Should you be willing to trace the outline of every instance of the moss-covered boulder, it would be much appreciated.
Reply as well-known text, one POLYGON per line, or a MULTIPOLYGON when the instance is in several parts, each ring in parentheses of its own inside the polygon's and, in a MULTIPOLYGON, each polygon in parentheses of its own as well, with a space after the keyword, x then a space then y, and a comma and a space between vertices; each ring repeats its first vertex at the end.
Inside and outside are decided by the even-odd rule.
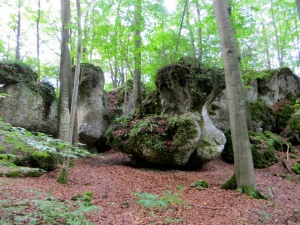
POLYGON ((0 84, 6 84, 28 82, 33 82, 37 81, 38 77, 38 76, 32 69, 27 66, 23 64, 12 62, 0 62, 0 84))
POLYGON ((8 97, 0 99, 0 115, 6 122, 10 123, 15 126, 24 128, 31 131, 40 132, 53 135, 55 136, 57 133, 57 122, 58 102, 55 95, 54 89, 49 83, 43 82, 37 83, 39 82, 25 81, 27 82, 9 83, 6 84, 2 87, 0 87, 0 92, 7 93, 8 97))
MULTIPOLYGON (((255 168, 265 168, 270 166, 274 164, 277 160, 275 152, 275 145, 278 146, 278 140, 274 140, 270 138, 271 136, 269 132, 266 137, 266 135, 265 134, 257 132, 248 132, 250 141, 254 165, 255 168)), ((227 141, 225 145, 224 149, 222 153, 222 157, 226 162, 230 163, 234 163, 234 156, 231 136, 230 131, 231 130, 226 130, 225 134, 227 141)), ((280 144, 284 145, 284 142, 280 144)))
POLYGON ((200 138, 200 129, 198 124, 190 118, 186 116, 177 116, 171 117, 160 115, 155 116, 149 116, 139 120, 126 120, 118 124, 110 131, 109 138, 109 142, 113 148, 131 155, 135 159, 154 164, 167 165, 185 165, 189 162, 190 157, 196 148, 200 138))
POLYGON ((295 138, 299 143, 300 141, 300 114, 298 113, 294 113, 289 120, 289 125, 291 129, 291 131, 290 135, 295 138))
POLYGON ((252 120, 254 130, 261 130, 266 131, 264 130, 273 131, 276 129, 276 115, 274 110, 265 103, 262 99, 259 99, 255 102, 251 102, 250 105, 251 118, 252 120))
POLYGON ((226 140, 224 134, 214 126, 208 113, 208 108, 211 103, 225 87, 224 76, 222 69, 212 68, 202 68, 196 63, 187 63, 183 61, 179 63, 166 66, 160 69, 157 73, 155 80, 157 89, 143 101, 138 111, 136 118, 132 118, 124 122, 119 120, 117 125, 111 129, 108 142, 117 150, 130 154, 138 162, 144 162, 161 165, 182 166, 199 166, 212 160, 219 156, 224 146, 226 140))
POLYGON ((0 176, 4 176, 12 178, 29 177, 38 177, 46 173, 46 171, 39 168, 20 167, 15 166, 17 167, 0 166, 0 176))
POLYGON ((34 168, 39 168, 46 171, 51 171, 57 168, 58 167, 59 159, 57 154, 55 153, 51 153, 33 152, 27 152, 23 154, 15 159, 14 162, 17 166, 29 167, 34 168))

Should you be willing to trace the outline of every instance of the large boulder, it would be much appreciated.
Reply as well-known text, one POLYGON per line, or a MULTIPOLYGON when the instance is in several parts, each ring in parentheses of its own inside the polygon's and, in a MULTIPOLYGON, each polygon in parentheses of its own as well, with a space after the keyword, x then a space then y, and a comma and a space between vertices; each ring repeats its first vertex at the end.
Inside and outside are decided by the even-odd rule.
POLYGON ((106 129, 108 123, 109 115, 107 111, 106 106, 105 98, 103 89, 104 87, 104 76, 101 68, 90 64, 82 64, 78 99, 77 118, 78 116, 78 133, 79 141, 87 145, 88 148, 92 150, 97 144, 97 143, 106 129))
POLYGON ((125 121, 121 121, 110 130, 109 141, 116 150, 130 154, 133 158, 139 162, 146 162, 152 164, 179 166, 199 166, 214 159, 221 154, 223 148, 226 141, 224 134, 213 125, 208 113, 208 107, 215 98, 225 88, 224 75, 221 69, 212 68, 208 69, 192 63, 187 63, 181 60, 179 64, 174 64, 164 67, 158 71, 155 81, 157 90, 147 97, 138 110, 137 118, 132 118, 125 121))
POLYGON ((37 75, 28 68, 20 66, 19 64, 2 64, 0 66, 0 85, 1 83, 0 92, 8 94, 8 97, 0 99, 0 115, 6 122, 10 123, 14 126, 26 128, 31 131, 47 133, 47 134, 56 135, 57 131, 57 118, 58 102, 55 95, 53 87, 49 83, 36 81, 37 75))
MULTIPOLYGON (((285 98, 291 100, 300 97, 300 78, 295 75, 289 68, 280 68, 278 69, 259 71, 248 71, 244 74, 245 84, 248 100, 250 104, 250 109, 252 114, 253 126, 255 131, 259 131, 270 130, 280 132, 284 129, 289 118, 293 111, 288 103, 287 107, 285 98), (272 110, 276 107, 277 111, 272 110), (276 106, 280 104, 280 108, 276 106), (282 107, 282 102, 285 106, 282 107)), ((230 128, 229 117, 229 111, 227 105, 226 94, 224 90, 213 102, 209 110, 212 120, 217 127, 223 131, 230 128)))

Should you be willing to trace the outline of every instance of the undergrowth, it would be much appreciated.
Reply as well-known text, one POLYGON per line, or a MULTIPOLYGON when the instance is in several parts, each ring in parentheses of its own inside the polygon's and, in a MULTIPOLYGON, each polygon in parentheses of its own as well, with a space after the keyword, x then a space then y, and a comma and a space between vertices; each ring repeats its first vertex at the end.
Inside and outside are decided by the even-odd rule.
POLYGON ((30 199, 17 200, 13 199, 9 196, 5 199, 0 200, 0 225, 19 225, 23 224, 38 225, 42 224, 55 225, 91 225, 94 224, 87 220, 85 213, 92 212, 96 210, 100 210, 100 207, 96 206, 87 205, 82 201, 65 201, 56 199, 49 194, 45 193, 38 192, 34 192, 34 197, 30 199))

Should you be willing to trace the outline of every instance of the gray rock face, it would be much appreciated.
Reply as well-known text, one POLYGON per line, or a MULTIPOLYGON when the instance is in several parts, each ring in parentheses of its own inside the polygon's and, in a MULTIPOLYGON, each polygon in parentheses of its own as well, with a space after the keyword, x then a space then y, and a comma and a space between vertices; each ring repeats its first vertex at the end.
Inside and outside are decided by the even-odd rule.
MULTIPOLYGON (((0 99, 0 115, 6 122, 10 123, 14 126, 21 127, 25 128, 31 131, 40 132, 50 134, 55 136, 57 133, 57 117, 58 103, 55 97, 54 88, 50 85, 46 83, 28 82, 17 82, 5 84, 3 87, 0 87, 0 91, 8 94, 9 96, 3 99, 0 99)), ((4 74, 0 74, 0 78, 1 76, 4 74)))
POLYGON ((139 121, 133 120, 129 121, 125 130, 120 126, 115 127, 110 134, 110 140, 114 148, 118 150, 132 155, 135 159, 145 161, 152 164, 186 166, 199 166, 214 159, 221 154, 226 141, 224 134, 214 126, 207 112, 207 108, 215 98, 225 88, 224 76, 222 70, 216 69, 206 69, 190 64, 186 65, 183 60, 180 64, 175 64, 164 67, 158 71, 155 82, 158 89, 147 98, 140 108, 138 113, 139 121), (153 132, 147 128, 140 134, 135 134, 135 129, 143 125, 143 121, 148 121, 150 117, 151 122, 148 126, 153 127, 153 132), (161 118, 155 119, 155 115, 160 116, 167 117, 167 127, 162 126, 161 118), (171 125, 174 118, 178 120, 177 128, 171 125), (155 127, 163 127, 160 132, 155 127))
MULTIPOLYGON (((251 80, 249 84, 247 89, 248 99, 251 102, 257 102, 261 98, 268 106, 272 106, 282 99, 290 97, 300 97, 300 79, 295 75, 292 72, 289 68, 280 68, 273 70, 263 72, 265 77, 260 78, 251 80)), ((211 106, 217 106, 215 108, 211 107, 209 111, 212 115, 211 116, 212 120, 216 127, 223 131, 230 128, 229 117, 229 111, 227 107, 226 94, 224 90, 213 102, 211 106)), ((254 131, 262 131, 263 121, 258 121, 258 123, 254 122, 254 131)))
POLYGON ((104 76, 101 68, 88 64, 82 64, 79 90, 77 115, 78 117, 78 131, 79 141, 85 143, 88 148, 93 148, 96 143, 100 138, 104 132, 107 126, 107 121, 109 117, 105 104, 103 88, 104 88, 104 76))

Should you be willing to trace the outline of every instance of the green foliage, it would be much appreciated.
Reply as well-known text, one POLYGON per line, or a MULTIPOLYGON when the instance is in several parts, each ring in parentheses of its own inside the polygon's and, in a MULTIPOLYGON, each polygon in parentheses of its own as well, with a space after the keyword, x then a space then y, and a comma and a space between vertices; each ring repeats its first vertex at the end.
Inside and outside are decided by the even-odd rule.
POLYGON ((69 143, 59 139, 55 139, 45 134, 41 133, 32 133, 23 128, 18 127, 14 127, 10 124, 5 122, 0 117, 0 134, 5 138, 5 142, 2 145, 0 142, 0 146, 8 144, 12 146, 10 152, 5 152, 16 155, 23 154, 36 164, 39 166, 45 167, 45 170, 54 168, 57 160, 55 154, 59 155, 63 157, 68 156, 72 158, 84 157, 89 154, 87 151, 75 146, 73 146, 69 143), (50 168, 46 168, 47 166, 42 165, 47 162, 51 162, 50 168), (37 162, 42 160, 43 157, 45 162, 37 162))
POLYGON ((169 207, 171 205, 178 205, 185 204, 185 202, 181 199, 181 195, 177 193, 173 193, 172 191, 165 191, 163 195, 161 196, 155 195, 147 192, 139 193, 134 193, 134 194, 137 198, 137 202, 147 208, 154 208, 161 209, 169 207))
POLYGON ((190 186, 199 190, 202 190, 209 187, 209 185, 206 181, 202 180, 197 180, 193 182, 190 186))
POLYGON ((299 161, 295 163, 294 163, 291 169, 295 174, 300 175, 300 161, 299 161))
POLYGON ((1 216, 1 224, 11 224, 12 220, 14 225, 28 224, 33 225, 46 224, 59 225, 63 224, 70 225, 92 225, 92 223, 87 220, 85 216, 85 213, 91 212, 99 209, 99 207, 87 205, 83 204, 81 201, 75 202, 71 202, 67 201, 57 200, 48 194, 36 192, 34 197, 30 199, 24 199, 20 201, 15 200, 8 198, 3 199, 5 200, 0 200, 0 211, 3 216, 1 216))
POLYGON ((276 115, 273 109, 272 109, 266 105, 265 101, 259 98, 256 102, 251 102, 250 104, 251 120, 257 123, 261 123, 262 121, 262 126, 263 130, 272 130, 275 128, 276 124, 276 115))
MULTIPOLYGON (((269 137, 273 137, 270 133, 270 132, 266 134, 270 135, 268 137, 265 135, 261 133, 255 132, 248 132, 250 141, 252 154, 253 158, 254 167, 257 168, 265 168, 270 166, 274 164, 277 160, 275 153, 275 146, 281 146, 277 143, 281 140, 277 139, 274 140, 269 137)), ((225 145, 224 149, 222 153, 222 156, 225 161, 229 163, 233 163, 234 161, 234 156, 230 130, 226 130, 225 134, 227 141, 225 145)), ((281 145, 284 146, 284 144, 282 141, 281 145)))
POLYGON ((81 201, 82 201, 85 206, 90 206, 93 204, 91 203, 94 197, 93 198, 93 193, 91 191, 87 191, 83 193, 75 196, 71 198, 71 200, 76 201, 80 200, 81 201))

